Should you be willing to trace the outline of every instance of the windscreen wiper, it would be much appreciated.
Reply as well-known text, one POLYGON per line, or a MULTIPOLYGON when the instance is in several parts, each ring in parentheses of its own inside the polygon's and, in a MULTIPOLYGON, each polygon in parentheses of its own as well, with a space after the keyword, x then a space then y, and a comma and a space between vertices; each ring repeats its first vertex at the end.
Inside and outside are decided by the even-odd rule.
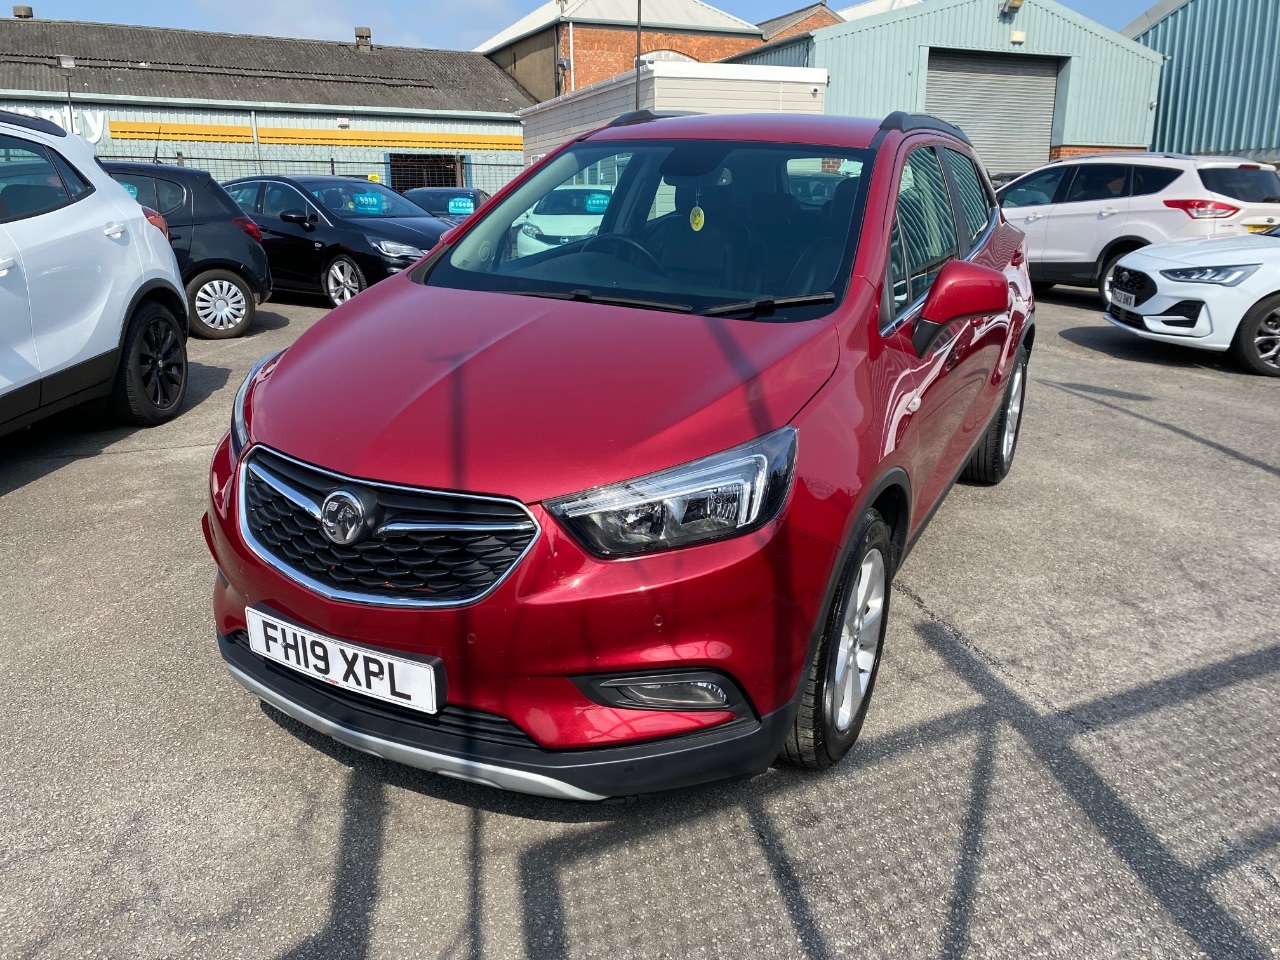
POLYGON ((604 304, 683 313, 692 313, 692 305, 663 301, 655 301, 598 294, 588 289, 576 289, 569 292, 540 290, 508 290, 494 291, 515 295, 604 304))
POLYGON ((780 307, 818 304, 835 302, 836 296, 833 290, 821 293, 784 297, 763 296, 744 301, 715 305, 700 312, 703 316, 716 316, 745 313, 753 317, 771 314, 780 307))

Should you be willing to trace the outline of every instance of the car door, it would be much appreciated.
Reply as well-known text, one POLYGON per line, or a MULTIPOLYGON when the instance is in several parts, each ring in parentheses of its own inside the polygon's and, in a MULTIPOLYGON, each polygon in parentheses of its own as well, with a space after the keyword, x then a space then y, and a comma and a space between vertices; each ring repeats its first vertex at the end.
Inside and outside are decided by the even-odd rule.
POLYGON ((1007 221, 1020 229, 1026 236, 1026 252, 1032 274, 1038 276, 1037 265, 1046 260, 1046 227, 1065 176, 1070 172, 1070 167, 1052 166, 1023 177, 1005 186, 999 191, 1000 203, 1007 221))
POLYGON ((186 280, 189 276, 193 225, 191 194, 184 185, 175 179, 157 176, 155 180, 157 203, 156 209, 165 219, 169 228, 170 242, 178 263, 180 275, 186 280))
MULTIPOLYGON (((39 371, 30 319, 30 306, 20 252, 16 244, 4 227, 0 225, 0 425, 35 409, 39 404, 39 371)), ((0 192, 3 188, 5 163, 0 161, 0 192)), ((0 207, 0 220, 3 220, 3 207, 0 207)))
POLYGON ((1087 283, 1093 279, 1095 268, 1103 252, 1112 241, 1126 234, 1129 206, 1129 165, 1114 163, 1079 163, 1074 166, 1073 177, 1047 216, 1044 251, 1045 262, 1056 265, 1064 279, 1087 283))
POLYGON ((322 221, 316 208, 306 197, 290 184, 269 181, 264 184, 261 214, 256 218, 263 235, 262 243, 267 252, 273 277, 278 281, 293 287, 311 290, 319 285, 322 268, 321 257, 325 242, 318 235, 318 229, 322 221), (308 216, 308 224, 299 224, 282 219, 282 214, 300 212, 308 216))
POLYGON ((97 190, 55 150, 35 142, 0 134, 0 156, 19 157, 40 172, 40 183, 9 184, 0 188, 0 199, 6 211, 3 225, 21 253, 31 311, 31 327, 43 382, 41 403, 42 407, 111 376, 121 336, 121 329, 141 264, 132 230, 153 229, 141 216, 141 211, 121 194, 119 204, 103 190, 97 190), (75 367, 80 369, 65 376, 55 376, 75 367))

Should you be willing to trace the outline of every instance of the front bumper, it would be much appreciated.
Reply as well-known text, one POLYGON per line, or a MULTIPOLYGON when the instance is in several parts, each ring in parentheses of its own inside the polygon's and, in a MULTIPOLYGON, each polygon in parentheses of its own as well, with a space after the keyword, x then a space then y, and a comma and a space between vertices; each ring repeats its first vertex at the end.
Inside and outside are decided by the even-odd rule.
POLYGON ((1103 316, 1111 324, 1146 339, 1186 345, 1217 352, 1228 350, 1239 322, 1254 301, 1254 295, 1246 286, 1228 287, 1212 284, 1177 282, 1164 277, 1159 271, 1189 264, 1156 259, 1139 251, 1122 260, 1120 266, 1146 274, 1154 283, 1154 290, 1140 302, 1131 307, 1121 307, 1112 301, 1103 316))

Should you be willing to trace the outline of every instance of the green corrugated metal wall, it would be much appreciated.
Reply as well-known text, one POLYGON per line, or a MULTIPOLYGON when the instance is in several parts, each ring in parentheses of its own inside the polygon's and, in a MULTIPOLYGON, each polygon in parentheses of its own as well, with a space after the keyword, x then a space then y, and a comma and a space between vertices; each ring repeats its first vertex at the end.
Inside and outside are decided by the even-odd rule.
MULTIPOLYGON (((999 0, 928 0, 924 3, 826 28, 796 42, 739 56, 735 62, 826 67, 831 78, 826 97, 827 113, 879 117, 895 110, 924 111, 929 48, 935 47, 954 50, 1061 57, 1053 139, 1055 145, 1146 147, 1150 143, 1162 57, 1050 0, 1026 0, 1019 11, 1001 16, 999 0), (1025 33, 1025 42, 1013 43, 1010 38, 1014 30, 1025 33)), ((993 109, 1017 110, 1016 88, 1006 104, 992 104, 993 109)))
POLYGON ((1192 0, 1135 37, 1136 41, 1172 58, 1163 69, 1153 144, 1157 149, 1193 153, 1245 153, 1268 159, 1280 158, 1280 0, 1192 0))

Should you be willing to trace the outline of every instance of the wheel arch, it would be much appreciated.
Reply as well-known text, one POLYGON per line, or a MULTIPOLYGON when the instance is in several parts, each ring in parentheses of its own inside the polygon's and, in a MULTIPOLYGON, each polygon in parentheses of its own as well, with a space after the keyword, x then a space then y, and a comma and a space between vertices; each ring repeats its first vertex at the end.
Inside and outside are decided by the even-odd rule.
POLYGON ((179 293, 168 281, 161 279, 153 279, 142 284, 130 302, 124 316, 119 335, 117 351, 118 356, 122 356, 125 337, 130 322, 139 308, 146 302, 157 302, 172 312, 185 333, 189 336, 190 328, 185 292, 179 293))
POLYGON ((1094 265, 1093 282, 1098 282, 1101 278, 1102 272, 1106 264, 1113 256, 1131 252, 1151 244, 1151 241, 1136 235, 1125 235, 1109 242, 1103 249, 1098 259, 1094 265))
MULTIPOLYGON (((910 528, 911 510, 911 484, 906 471, 900 467, 893 467, 881 477, 870 489, 851 518, 850 530, 855 530, 859 521, 871 508, 877 510, 890 528, 893 551, 893 567, 895 571, 904 558, 910 528)), ((841 553, 847 552, 851 545, 847 543, 841 553)))

